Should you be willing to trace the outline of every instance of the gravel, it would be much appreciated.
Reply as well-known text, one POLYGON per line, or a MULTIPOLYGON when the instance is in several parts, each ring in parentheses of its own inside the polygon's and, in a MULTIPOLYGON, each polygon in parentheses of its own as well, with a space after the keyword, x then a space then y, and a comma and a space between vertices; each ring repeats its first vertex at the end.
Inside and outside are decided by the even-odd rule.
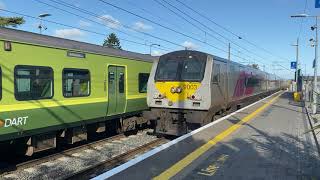
POLYGON ((154 136, 147 135, 147 131, 143 131, 138 133, 137 135, 132 135, 125 138, 121 138, 120 140, 115 140, 111 142, 107 142, 104 144, 100 144, 96 146, 89 147, 85 150, 81 152, 77 152, 71 155, 64 154, 64 156, 54 160, 40 164, 30 168, 17 170, 5 175, 0 175, 0 179, 8 180, 15 179, 37 179, 41 180, 50 179, 63 179, 67 175, 81 170, 85 168, 119 155, 133 149, 158 139, 154 136))

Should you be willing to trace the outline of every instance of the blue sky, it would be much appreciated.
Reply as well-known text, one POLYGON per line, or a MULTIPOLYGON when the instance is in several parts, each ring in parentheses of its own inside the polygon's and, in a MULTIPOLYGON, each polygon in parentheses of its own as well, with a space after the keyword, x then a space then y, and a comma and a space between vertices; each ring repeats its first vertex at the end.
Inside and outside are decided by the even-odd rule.
MULTIPOLYGON (((149 53, 149 47, 124 41, 129 40, 147 44, 160 44, 162 49, 153 46, 152 51, 153 55, 166 53, 165 49, 170 51, 184 48, 182 47, 150 37, 140 32, 147 33, 173 42, 177 44, 223 57, 227 57, 227 44, 231 39, 236 45, 231 43, 232 60, 246 64, 251 63, 258 63, 261 69, 264 64, 267 71, 274 72, 283 77, 292 77, 293 73, 278 65, 279 64, 289 69, 291 60, 295 60, 295 47, 292 46, 300 33, 300 57, 304 73, 305 65, 307 74, 313 74, 312 63, 314 56, 314 50, 310 45, 309 40, 315 34, 309 29, 314 23, 314 19, 292 19, 289 15, 306 12, 314 15, 319 13, 320 9, 314 9, 314 0, 269 0, 265 1, 257 0, 181 0, 196 10, 204 14, 217 23, 255 44, 270 51, 272 55, 239 39, 180 5, 176 0, 166 0, 204 24, 215 32, 209 30, 188 18, 195 26, 187 22, 166 9, 153 0, 104 0, 166 26, 193 37, 202 41, 206 41, 208 44, 202 43, 163 28, 157 25, 129 14, 96 0, 67 0, 63 1, 100 16, 94 17, 55 3, 49 0, 39 0, 85 17, 86 19, 75 16, 33 0, 0 0, 0 8, 33 16, 37 16, 42 13, 49 13, 53 15, 45 19, 69 25, 74 27, 67 27, 46 22, 47 29, 44 34, 78 40, 96 44, 102 44, 105 35, 114 32, 120 37, 123 49, 143 53, 149 53), (85 29, 96 32, 102 35, 87 32, 80 29, 85 29), (212 46, 217 47, 223 51, 213 48, 212 46), (119 31, 125 32, 126 34, 120 33, 119 31), (216 32, 224 37, 219 36, 216 32), (239 44, 242 48, 237 47, 239 44)), ((26 23, 18 29, 34 32, 40 32, 37 28, 39 20, 31 19, 26 17, 26 23)), ((0 11, 1 16, 12 16, 12 14, 0 11)))

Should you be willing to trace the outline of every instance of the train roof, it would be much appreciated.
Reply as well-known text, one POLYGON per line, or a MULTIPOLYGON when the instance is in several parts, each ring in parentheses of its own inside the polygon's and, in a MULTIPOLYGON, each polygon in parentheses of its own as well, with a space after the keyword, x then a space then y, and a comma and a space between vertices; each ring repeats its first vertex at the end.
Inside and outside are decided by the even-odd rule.
MULTIPOLYGON (((212 56, 213 58, 214 59, 219 61, 224 62, 226 63, 228 60, 224 58, 219 57, 211 54, 209 54, 205 52, 198 51, 192 50, 178 50, 180 51, 175 51, 162 55, 163 56, 169 56, 173 54, 185 54, 183 55, 190 53, 202 56, 212 56)), ((245 65, 232 61, 230 62, 233 64, 235 64, 245 68, 248 68, 252 70, 265 73, 271 76, 274 76, 281 79, 281 78, 273 74, 271 74, 267 72, 265 72, 259 69, 256 69, 247 65, 245 65)))
POLYGON ((76 50, 84 52, 93 53, 112 56, 121 57, 148 62, 152 62, 158 58, 154 56, 127 51, 110 48, 97 45, 83 42, 56 37, 46 35, 42 35, 30 32, 0 27, 0 39, 11 41, 24 43, 29 44, 35 44, 37 45, 53 47, 65 49, 76 50))

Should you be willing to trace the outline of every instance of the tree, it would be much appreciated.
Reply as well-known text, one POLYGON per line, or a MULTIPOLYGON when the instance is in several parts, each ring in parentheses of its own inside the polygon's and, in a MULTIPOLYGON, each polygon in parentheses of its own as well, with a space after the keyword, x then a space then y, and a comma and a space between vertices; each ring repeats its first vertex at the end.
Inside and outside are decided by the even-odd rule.
POLYGON ((257 64, 254 64, 250 65, 252 68, 259 69, 259 65, 257 64))
POLYGON ((9 27, 7 26, 18 27, 16 26, 21 25, 25 23, 25 21, 23 17, 1 17, 0 15, 0 27, 9 27))
POLYGON ((120 44, 120 40, 118 38, 115 33, 111 33, 111 35, 110 33, 106 40, 104 40, 103 46, 105 46, 111 48, 118 49, 122 49, 120 44))

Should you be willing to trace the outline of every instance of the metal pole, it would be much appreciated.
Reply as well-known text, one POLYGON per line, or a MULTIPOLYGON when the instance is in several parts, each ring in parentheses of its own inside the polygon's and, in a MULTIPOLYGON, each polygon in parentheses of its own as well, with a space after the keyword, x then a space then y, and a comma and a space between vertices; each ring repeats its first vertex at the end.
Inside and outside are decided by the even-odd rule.
POLYGON ((313 90, 313 99, 312 110, 313 114, 316 114, 317 112, 317 93, 316 95, 317 91, 317 71, 318 61, 317 63, 318 59, 318 16, 316 16, 316 35, 315 52, 315 58, 314 69, 314 73, 313 90))
POLYGON ((228 47, 228 59, 230 62, 231 58, 231 44, 229 42, 228 47))
POLYGON ((296 92, 298 92, 298 73, 300 68, 299 61, 299 38, 297 38, 296 49, 296 67, 297 65, 296 70, 296 79, 295 77, 296 85, 296 92))

